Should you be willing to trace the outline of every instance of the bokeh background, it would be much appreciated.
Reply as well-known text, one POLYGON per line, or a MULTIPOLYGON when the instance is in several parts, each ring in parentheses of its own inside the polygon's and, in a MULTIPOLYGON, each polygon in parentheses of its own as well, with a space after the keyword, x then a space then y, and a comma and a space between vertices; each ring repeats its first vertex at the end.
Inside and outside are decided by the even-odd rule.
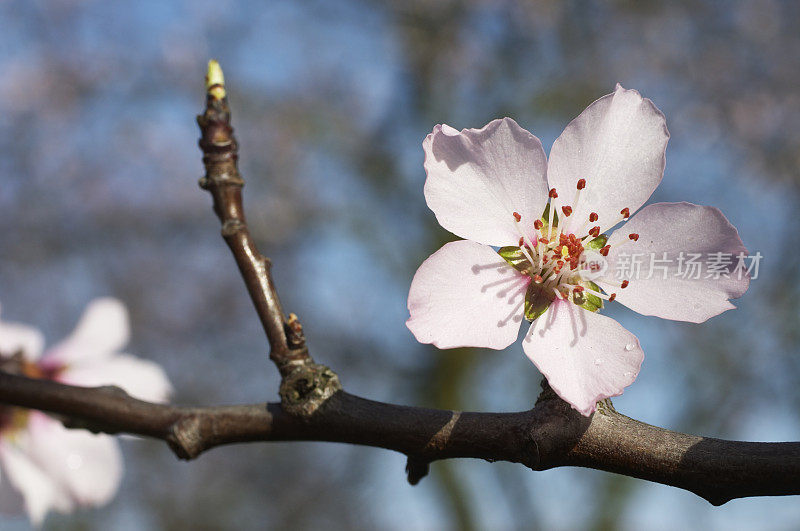
MULTIPOLYGON (((466 1, 274 0, 269 2, 8 0, 0 4, 0 292, 4 319, 35 324, 53 341, 69 332, 90 298, 112 294, 131 308, 134 337, 128 351, 163 364, 177 388, 175 403, 210 404, 276 400, 278 380, 266 357, 266 343, 204 192, 195 185, 202 172, 194 117, 202 108, 205 61, 217 57, 225 69, 238 137, 252 231, 273 262, 284 307, 301 315, 314 357, 337 370, 349 391, 378 399, 435 407, 506 411, 530 408, 538 393, 540 376, 516 344, 503 352, 472 350, 441 351, 417 343, 405 327, 407 288, 418 264, 452 236, 439 227, 424 202, 421 141, 436 123, 478 128, 493 118, 510 115, 550 146, 568 121, 620 82, 654 100, 666 115, 671 133, 665 178, 652 200, 692 202, 720 207, 739 230, 748 249, 764 254, 759 276, 735 309, 700 326, 642 317, 613 304, 607 312, 640 337, 647 356, 640 378, 614 404, 625 414, 670 429, 743 440, 800 440, 800 374, 798 305, 800 264, 800 67, 800 4, 792 1, 466 1)), ((47 519, 45 529, 564 529, 797 529, 800 507, 797 497, 736 500, 718 508, 684 491, 590 470, 561 469, 536 474, 518 465, 465 460, 433 464, 431 475, 414 488, 405 483, 403 456, 381 450, 317 443, 261 444, 220 448, 191 463, 178 462, 160 442, 124 439, 127 473, 118 497, 107 507, 47 519)), ((26 529, 24 519, 0 519, 2 529, 26 529)))

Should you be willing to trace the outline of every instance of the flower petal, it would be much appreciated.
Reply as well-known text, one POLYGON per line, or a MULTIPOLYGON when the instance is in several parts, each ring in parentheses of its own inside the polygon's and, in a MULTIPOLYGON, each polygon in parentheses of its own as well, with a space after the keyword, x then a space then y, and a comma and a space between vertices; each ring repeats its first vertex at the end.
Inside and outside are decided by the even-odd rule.
POLYGON ((26 511, 33 525, 38 527, 43 522, 46 515, 50 510, 56 510, 60 512, 68 512, 74 506, 66 491, 42 470, 25 452, 25 447, 3 441, 0 444, 0 463, 4 476, 23 497, 26 511))
POLYGON ((523 348, 526 354, 546 378, 552 389, 575 409, 585 416, 591 415, 599 400, 620 395, 637 377, 644 355, 637 338, 613 319, 581 308, 567 301, 557 300, 532 325, 523 342, 523 348))
POLYGON ((541 216, 547 201, 546 156, 539 139, 521 127, 511 118, 493 120, 482 129, 465 129, 460 132, 446 125, 437 125, 423 143, 427 178, 424 189, 426 200, 441 226, 458 236, 488 245, 501 246, 515 244, 520 236, 516 228, 513 213, 518 212, 528 232, 532 232, 532 223, 541 216))
POLYGON ((598 213, 601 232, 611 228, 620 218, 622 209, 629 208, 631 214, 644 204, 661 181, 665 165, 665 151, 669 136, 664 116, 649 99, 643 99, 637 91, 624 89, 618 84, 615 92, 599 99, 591 104, 565 128, 551 149, 548 170, 549 186, 556 188, 559 195, 558 204, 570 204, 573 208, 569 229, 578 231, 588 220, 590 213, 598 213), (587 182, 577 205, 571 205, 579 178, 587 182))
POLYGON ((166 402, 172 391, 172 387, 164 371, 157 363, 127 355, 120 354, 109 358, 83 361, 70 366, 58 376, 58 380, 64 383, 81 386, 90 387, 106 385, 117 385, 133 396, 142 400, 166 402))
POLYGON ((522 318, 524 298, 530 279, 509 266, 492 248, 471 241, 464 240, 448 243, 423 262, 412 280, 408 302, 410 317, 406 324, 419 342, 431 343, 440 348, 452 348, 465 346, 484 347, 499 349, 505 348, 516 340, 522 318))
POLYGON ((11 516, 24 515, 26 512, 25 500, 21 493, 13 485, 8 475, 3 469, 3 461, 0 457, 0 514, 11 516))
POLYGON ((21 351, 25 359, 29 361, 35 361, 40 357, 44 344, 44 340, 43 336, 39 330, 24 324, 0 322, 0 353, 4 356, 9 356, 21 351))
POLYGON ((740 274, 734 271, 738 264, 738 254, 747 252, 735 228, 717 208, 684 203, 659 203, 648 205, 609 238, 609 275, 629 280, 629 285, 623 290, 603 280, 595 281, 607 292, 617 292, 616 300, 639 313, 668 319, 698 323, 735 307, 728 299, 740 297, 749 287, 749 275, 744 271, 740 274), (714 279, 715 274, 708 278, 707 264, 714 259, 713 253, 722 253, 731 257, 731 264, 721 266, 725 274, 714 279), (697 276, 687 263, 691 254, 702 255, 703 270, 697 276), (638 240, 632 243, 628 240, 630 233, 638 234, 638 240), (640 263, 641 273, 636 274, 633 264, 640 263), (661 264, 665 252, 667 262, 661 264))
POLYGON ((127 309, 121 301, 111 298, 101 298, 93 301, 89 304, 72 334, 61 342, 48 350, 45 356, 47 363, 53 363, 61 365, 67 365, 80 360, 102 358, 117 352, 127 344, 130 335, 127 309))
POLYGON ((33 461, 50 477, 65 488, 76 503, 83 506, 94 506, 106 504, 113 498, 119 486, 123 471, 122 456, 117 442, 110 436, 103 434, 94 434, 85 430, 67 429, 60 423, 41 413, 32 412, 29 426, 29 441, 27 452, 33 461))

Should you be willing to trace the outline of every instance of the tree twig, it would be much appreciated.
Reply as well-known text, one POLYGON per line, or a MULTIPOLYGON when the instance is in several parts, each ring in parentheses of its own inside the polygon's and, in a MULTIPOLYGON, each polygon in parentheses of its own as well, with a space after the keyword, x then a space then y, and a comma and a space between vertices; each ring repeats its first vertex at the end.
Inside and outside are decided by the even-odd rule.
POLYGON ((271 261, 259 252, 248 229, 242 201, 242 189, 244 182, 238 171, 238 147, 230 121, 230 112, 222 71, 216 61, 210 61, 206 81, 206 110, 196 118, 202 132, 199 144, 202 151, 206 174, 200 181, 200 186, 212 195, 214 210, 222 225, 221 233, 233 254, 270 344, 270 357, 278 367, 282 375, 288 374, 294 364, 311 362, 299 322, 293 314, 288 320, 284 315, 271 273, 271 261))

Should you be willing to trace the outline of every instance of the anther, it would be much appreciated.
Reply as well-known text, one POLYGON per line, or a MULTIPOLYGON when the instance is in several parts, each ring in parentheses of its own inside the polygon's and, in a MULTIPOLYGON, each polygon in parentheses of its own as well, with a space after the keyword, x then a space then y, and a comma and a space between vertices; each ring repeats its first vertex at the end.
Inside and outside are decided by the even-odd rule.
POLYGON ((516 221, 519 222, 521 221, 521 215, 517 212, 516 211, 512 213, 516 221))
POLYGON ((629 281, 627 280, 623 280, 621 284, 621 288, 623 289, 627 287, 629 285, 629 281))
POLYGON ((594 222, 598 220, 598 214, 594 212, 591 212, 589 216, 589 220, 590 222, 594 222))
POLYGON ((524 243, 524 237, 520 237, 518 244, 518 247, 523 247, 524 243))
POLYGON ((614 301, 616 297, 616 293, 612 293, 608 298, 609 302, 614 301))
POLYGON ((629 238, 634 241, 638 241, 639 237, 639 235, 635 233, 631 233, 630 235, 629 233, 629 238))
POLYGON ((599 226, 596 226, 589 230, 588 234, 593 237, 596 238, 599 236, 600 228, 599 226))
POLYGON ((566 217, 570 216, 572 212, 572 207, 570 206, 562 206, 562 211, 566 217))
POLYGON ((577 188, 578 190, 582 190, 586 185, 586 180, 584 179, 579 179, 577 183, 577 188))
POLYGON ((584 287, 579 285, 575 285, 573 289, 574 292, 578 292, 579 293, 584 291, 584 287))
POLYGON ((558 196, 558 195, 555 188, 551 188, 549 192, 549 197, 552 198, 557 198, 558 196))
POLYGON ((599 251, 602 256, 607 256, 610 249, 610 245, 607 245, 602 248, 599 251))
POLYGON ((534 222, 534 227, 536 230, 540 230, 543 226, 543 221, 542 223, 541 219, 536 219, 534 222))
POLYGON ((624 219, 626 219, 630 217, 630 210, 628 207, 624 207, 620 212, 624 219))
POLYGON ((535 274, 532 278, 535 283, 540 284, 543 282, 543 279, 541 275, 537 274, 535 274))

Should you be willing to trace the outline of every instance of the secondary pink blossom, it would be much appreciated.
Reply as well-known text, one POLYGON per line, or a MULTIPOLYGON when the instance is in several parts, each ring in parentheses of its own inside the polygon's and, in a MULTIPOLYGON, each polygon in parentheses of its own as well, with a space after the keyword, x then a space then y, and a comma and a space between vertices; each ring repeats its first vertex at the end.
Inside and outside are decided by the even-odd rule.
POLYGON ((603 302, 615 300, 642 314, 698 323, 733 307, 729 300, 743 295, 749 284, 749 275, 725 270, 723 275, 680 276, 681 253, 743 255, 746 251, 736 230, 717 208, 683 203, 658 203, 647 206, 627 221, 649 198, 662 179, 669 136, 664 116, 650 100, 618 85, 614 92, 592 103, 566 127, 552 147, 548 161, 539 139, 508 118, 494 120, 481 129, 458 129, 438 124, 424 141, 426 181, 424 190, 426 201, 442 227, 465 239, 448 243, 422 263, 413 279, 409 293, 407 326, 419 341, 445 348, 468 346, 502 349, 516 341, 523 317, 534 320, 523 341, 523 350, 548 381, 554 391, 583 415, 590 416, 599 400, 621 394, 637 377, 644 355, 637 338, 612 319, 598 314, 603 302), (664 263, 655 275, 640 275, 622 280, 614 276, 631 252, 659 258, 664 263), (609 238, 604 233, 625 221, 609 238))
MULTIPOLYGON (((116 493, 122 477, 123 465, 119 447, 115 439, 107 435, 65 428, 60 422, 41 412, 0 405, 0 513, 13 514, 26 513, 34 525, 40 525, 49 511, 70 512, 76 507, 106 504, 116 493)), ((0 367, 8 371, 80 386, 117 385, 139 399, 165 402, 171 391, 171 386, 163 370, 155 363, 119 353, 129 339, 128 315, 124 305, 115 299, 98 299, 90 303, 72 334, 42 354, 44 342, 39 330, 21 324, 0 322, 0 367)))

